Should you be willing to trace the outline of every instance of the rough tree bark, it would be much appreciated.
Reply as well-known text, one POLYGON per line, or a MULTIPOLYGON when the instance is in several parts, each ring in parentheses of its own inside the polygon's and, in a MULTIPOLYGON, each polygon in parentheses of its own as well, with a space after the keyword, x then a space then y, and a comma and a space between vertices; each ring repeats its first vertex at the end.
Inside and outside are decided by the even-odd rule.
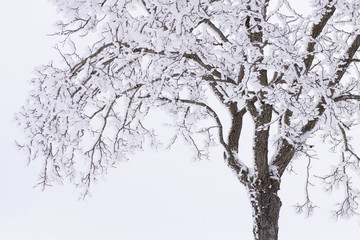
POLYGON ((264 239, 273 240, 278 240, 278 229, 279 231, 278 223, 281 205, 281 201, 277 194, 278 189, 274 185, 272 182, 275 180, 271 180, 265 183, 260 183, 254 186, 253 189, 249 189, 250 196, 253 213, 253 233, 256 240, 266 240, 264 239))

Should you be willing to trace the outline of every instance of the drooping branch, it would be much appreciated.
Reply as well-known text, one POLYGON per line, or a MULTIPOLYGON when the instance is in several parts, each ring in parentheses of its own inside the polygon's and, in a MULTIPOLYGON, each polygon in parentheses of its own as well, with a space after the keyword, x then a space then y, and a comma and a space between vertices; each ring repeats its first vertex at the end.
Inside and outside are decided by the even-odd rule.
MULTIPOLYGON (((226 79, 222 79, 223 75, 213 66, 205 63, 196 53, 187 53, 181 54, 178 52, 173 52, 157 51, 147 48, 140 47, 132 48, 128 43, 118 42, 121 50, 124 46, 129 50, 134 53, 142 53, 153 54, 172 58, 181 56, 187 59, 192 60, 209 72, 209 75, 204 75, 203 78, 204 80, 211 81, 216 82, 214 81, 224 82, 232 84, 236 84, 234 80, 228 77, 226 79)), ((72 74, 71 77, 74 77, 81 69, 87 62, 87 61, 96 57, 100 54, 106 49, 114 45, 114 43, 107 43, 102 46, 98 49, 92 54, 82 60, 71 68, 70 73, 72 74)))
MULTIPOLYGON (((220 144, 224 147, 227 157, 228 164, 237 174, 242 175, 244 181, 246 181, 247 180, 246 175, 248 172, 248 168, 243 162, 239 161, 238 157, 234 155, 236 154, 233 150, 230 145, 226 143, 224 138, 223 131, 223 127, 220 119, 218 115, 211 107, 206 104, 205 103, 192 100, 184 99, 174 99, 174 101, 176 101, 191 105, 198 106, 203 108, 207 110, 214 119, 218 127, 218 135, 220 144)), ((169 102, 173 101, 172 100, 167 98, 162 97, 159 99, 169 102)))
POLYGON ((305 201, 301 204, 296 204, 295 209, 297 213, 301 213, 305 211, 306 216, 308 217, 312 215, 315 209, 315 208, 319 207, 311 200, 309 190, 310 186, 314 186, 310 181, 310 174, 311 164, 313 156, 309 155, 311 154, 306 153, 306 155, 308 159, 308 163, 306 169, 305 189, 305 201))
POLYGON ((359 192, 354 186, 354 181, 350 175, 348 170, 350 167, 357 169, 360 164, 360 159, 359 155, 355 153, 349 142, 349 139, 345 130, 345 126, 339 123, 338 127, 342 136, 343 148, 341 155, 341 161, 335 169, 329 174, 323 177, 317 177, 322 179, 327 186, 325 191, 333 191, 335 185, 337 187, 342 183, 345 191, 344 197, 341 201, 337 203, 338 209, 334 213, 335 217, 356 215, 360 214, 358 211, 359 203, 358 196, 359 192), (346 153, 349 153, 348 157, 347 158, 346 153), (352 161, 353 158, 356 161, 352 161))
MULTIPOLYGON (((209 64, 204 63, 204 61, 200 58, 198 54, 194 53, 185 53, 181 56, 183 57, 190 60, 195 61, 198 65, 202 67, 209 72, 209 75, 206 75, 202 76, 202 80, 210 81, 210 84, 209 84, 213 91, 219 98, 222 102, 225 102, 225 94, 226 94, 221 87, 216 83, 219 82, 227 83, 231 84, 235 84, 234 80, 228 77, 226 77, 223 81, 222 77, 223 77, 221 73, 213 66, 209 64)), ((158 52, 151 49, 145 48, 136 48, 132 51, 136 53, 140 52, 161 55, 166 55, 165 51, 162 51, 158 52)), ((175 55, 180 55, 180 53, 176 52, 170 52, 170 54, 175 55)))
POLYGON ((348 138, 345 130, 344 127, 339 124, 338 125, 338 126, 342 135, 343 139, 344 148, 344 152, 348 152, 353 156, 354 156, 359 163, 360 163, 360 159, 359 155, 354 152, 350 144, 349 145, 349 140, 348 138))

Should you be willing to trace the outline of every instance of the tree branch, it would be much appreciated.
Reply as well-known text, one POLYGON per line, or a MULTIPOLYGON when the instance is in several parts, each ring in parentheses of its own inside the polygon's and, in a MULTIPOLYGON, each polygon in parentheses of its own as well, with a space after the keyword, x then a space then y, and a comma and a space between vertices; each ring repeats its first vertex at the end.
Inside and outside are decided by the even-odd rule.
POLYGON ((238 152, 239 142, 241 134, 242 129, 243 117, 246 112, 246 108, 244 108, 239 111, 238 112, 237 104, 235 103, 231 103, 229 107, 230 112, 232 120, 231 127, 228 137, 228 142, 229 146, 232 151, 238 152))
POLYGON ((336 97, 333 99, 335 103, 336 102, 347 100, 360 100, 360 95, 343 95, 341 96, 336 97))
POLYGON ((358 34, 348 49, 346 53, 346 57, 344 58, 343 63, 338 66, 338 69, 335 75, 336 76, 333 84, 331 84, 331 86, 340 82, 340 81, 344 75, 350 64, 355 54, 358 50, 360 46, 360 34, 358 34))
POLYGON ((321 18, 320 22, 314 25, 311 32, 311 36, 312 40, 308 43, 307 50, 308 54, 305 60, 304 59, 305 69, 305 73, 306 73, 310 70, 312 63, 314 59, 314 52, 313 54, 315 47, 315 40, 321 33, 326 25, 328 21, 333 15, 336 9, 334 5, 332 4, 333 0, 328 0, 329 4, 325 6, 326 13, 321 18))
POLYGON ((295 147, 291 144, 285 138, 281 138, 277 149, 271 162, 271 166, 272 165, 276 166, 279 177, 281 177, 283 174, 288 165, 292 159, 296 151, 295 152, 295 147))
POLYGON ((217 33, 223 42, 229 42, 229 40, 227 38, 219 28, 214 24, 212 22, 210 19, 204 19, 199 22, 199 26, 202 23, 206 23, 209 27, 217 33))
MULTIPOLYGON (((223 127, 219 117, 217 114, 211 107, 204 103, 195 101, 194 100, 180 99, 174 99, 174 101, 176 101, 188 104, 202 107, 206 109, 215 120, 218 126, 218 135, 220 143, 224 148, 227 155, 228 166, 229 165, 242 179, 243 177, 243 182, 244 184, 247 180, 246 176, 248 173, 248 168, 245 164, 238 160, 238 158, 233 154, 235 154, 232 150, 230 146, 225 142, 223 134, 223 127)), ((162 97, 161 100, 169 101, 173 101, 170 99, 162 97)))
POLYGON ((88 60, 95 57, 100 54, 103 50, 114 45, 113 43, 107 43, 102 46, 94 53, 84 59, 75 65, 74 66, 70 71, 71 74, 72 72, 72 76, 70 78, 74 76, 81 68, 81 67, 85 65, 87 61, 88 60))

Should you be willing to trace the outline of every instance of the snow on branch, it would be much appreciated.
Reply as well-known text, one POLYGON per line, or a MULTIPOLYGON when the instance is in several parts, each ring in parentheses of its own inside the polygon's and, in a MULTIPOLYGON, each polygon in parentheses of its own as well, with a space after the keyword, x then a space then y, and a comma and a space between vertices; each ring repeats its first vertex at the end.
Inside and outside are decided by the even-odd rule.
MULTIPOLYGON (((337 183, 340 177, 348 190, 346 202, 339 213, 346 213, 356 206, 357 189, 351 185, 349 167, 359 171, 358 158, 347 135, 359 122, 360 85, 359 80, 360 17, 358 0, 319 0, 312 2, 312 11, 306 16, 298 13, 289 1, 246 0, 234 1, 203 0, 199 1, 173 0, 87 0, 51 0, 65 17, 58 24, 57 34, 63 37, 62 42, 56 46, 64 62, 65 68, 50 64, 40 67, 36 77, 32 81, 33 88, 25 105, 16 116, 26 138, 19 145, 27 151, 29 161, 43 161, 44 165, 40 180, 42 186, 68 179, 87 193, 91 183, 98 180, 108 169, 129 158, 135 152, 144 149, 144 144, 150 142, 157 146, 161 145, 156 130, 151 125, 151 116, 158 111, 171 116, 171 124, 178 135, 170 139, 170 146, 181 135, 193 148, 198 159, 208 157, 210 147, 216 142, 225 150, 225 161, 237 174, 241 182, 249 187, 250 175, 259 182, 273 185, 278 191, 281 177, 298 153, 308 153, 308 140, 320 133, 336 147, 342 142, 345 170, 339 167, 331 177, 324 177, 328 182, 337 183), (252 148, 254 154, 253 165, 247 166, 241 161, 240 140, 244 131, 253 131, 252 148), (276 171, 277 180, 271 179, 276 171), (245 123, 247 115, 252 119, 245 123)), ((301 204, 299 209, 306 207, 311 208, 310 196, 306 196, 305 205, 301 204)))

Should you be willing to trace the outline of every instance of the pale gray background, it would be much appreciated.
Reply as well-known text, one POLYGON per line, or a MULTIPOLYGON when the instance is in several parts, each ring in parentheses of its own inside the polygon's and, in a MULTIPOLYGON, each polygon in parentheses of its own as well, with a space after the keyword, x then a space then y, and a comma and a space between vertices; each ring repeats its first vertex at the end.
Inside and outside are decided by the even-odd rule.
MULTIPOLYGON (((51 48, 55 41, 45 35, 52 32, 52 25, 56 18, 54 10, 45 0, 25 0, 7 1, 3 0, 0 9, 0 78, 1 82, 0 111, 0 240, 93 240, 97 239, 114 240, 227 240, 252 239, 251 211, 245 191, 222 161, 221 150, 211 161, 193 162, 187 148, 179 144, 173 151, 156 153, 152 151, 135 155, 132 161, 120 164, 118 168, 111 171, 106 182, 101 182, 92 189, 93 197, 78 202, 78 193, 68 186, 55 186, 44 192, 32 187, 36 184, 41 163, 33 163, 28 168, 24 156, 16 150, 14 141, 20 134, 13 122, 13 115, 25 100, 34 67, 50 60, 57 52, 51 48)), ((360 239, 359 217, 336 222, 329 213, 330 195, 321 193, 320 188, 313 190, 316 202, 323 204, 323 208, 317 210, 315 216, 308 219, 294 213, 293 205, 302 199, 301 169, 297 175, 288 176, 284 179, 281 194, 283 201, 280 224, 280 240, 323 240, 356 240, 360 239)), ((300 159, 296 165, 305 166, 300 159)))

